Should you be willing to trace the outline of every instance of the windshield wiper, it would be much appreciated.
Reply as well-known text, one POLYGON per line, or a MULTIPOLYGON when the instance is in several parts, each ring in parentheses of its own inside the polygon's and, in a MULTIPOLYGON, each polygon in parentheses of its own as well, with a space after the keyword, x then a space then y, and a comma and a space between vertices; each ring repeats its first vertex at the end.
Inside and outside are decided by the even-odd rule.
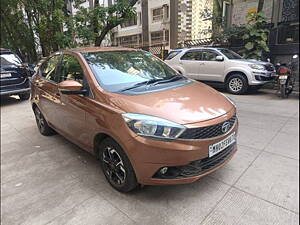
POLYGON ((160 80, 161 79, 150 79, 150 80, 142 82, 137 83, 130 87, 128 87, 124 89, 120 90, 122 92, 133 89, 143 86, 147 86, 152 83, 154 83, 160 80))
POLYGON ((180 75, 175 75, 171 77, 172 78, 159 80, 157 82, 153 83, 153 86, 158 85, 156 84, 168 83, 183 79, 187 79, 186 78, 180 75))

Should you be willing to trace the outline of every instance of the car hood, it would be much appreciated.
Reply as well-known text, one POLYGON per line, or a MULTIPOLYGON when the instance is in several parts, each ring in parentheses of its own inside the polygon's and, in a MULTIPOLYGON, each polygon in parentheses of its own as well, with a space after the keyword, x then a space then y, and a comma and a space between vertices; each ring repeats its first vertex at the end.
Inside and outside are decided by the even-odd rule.
POLYGON ((237 59, 235 60, 230 60, 230 61, 238 63, 253 64, 255 64, 268 65, 272 63, 260 61, 252 59, 237 59))
POLYGON ((169 120, 181 124, 188 124, 200 122, 216 118, 221 116, 232 110, 234 107, 231 102, 218 92, 204 84, 195 81, 193 84, 178 88, 163 91, 155 92, 139 95, 134 95, 112 94, 110 101, 114 106, 127 113, 135 113, 151 115, 169 120))

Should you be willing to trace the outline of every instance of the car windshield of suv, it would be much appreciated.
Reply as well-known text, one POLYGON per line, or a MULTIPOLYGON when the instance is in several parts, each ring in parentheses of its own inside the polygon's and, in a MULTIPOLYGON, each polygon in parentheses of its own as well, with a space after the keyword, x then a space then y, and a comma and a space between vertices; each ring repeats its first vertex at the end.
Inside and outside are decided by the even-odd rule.
POLYGON ((1 61, 1 66, 15 65, 19 65, 21 64, 21 60, 15 55, 11 53, 9 54, 2 54, 0 55, 1 61))
POLYGON ((240 55, 230 50, 226 49, 219 49, 219 51, 225 55, 228 59, 243 59, 240 55))
POLYGON ((114 92, 130 89, 141 86, 146 86, 152 83, 158 83, 160 82, 165 83, 174 79, 172 78, 187 79, 177 73, 167 65, 151 54, 143 51, 108 51, 104 52, 91 52, 82 54, 91 68, 97 80, 103 88, 109 91, 114 92))

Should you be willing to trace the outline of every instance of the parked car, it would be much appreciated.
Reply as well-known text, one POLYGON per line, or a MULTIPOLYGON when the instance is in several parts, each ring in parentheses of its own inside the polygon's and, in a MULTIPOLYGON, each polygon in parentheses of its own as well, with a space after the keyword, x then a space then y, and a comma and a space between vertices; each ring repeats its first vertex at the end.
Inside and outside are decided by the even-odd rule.
POLYGON ((0 92, 2 96, 18 95, 21 100, 29 100, 30 96, 29 77, 33 74, 33 70, 28 67, 28 65, 24 64, 20 58, 15 54, 9 50, 5 49, 0 49, 1 68, 0 73, 0 92))
POLYGON ((243 94, 247 92, 250 87, 260 88, 264 84, 273 80, 276 74, 275 68, 271 63, 253 60, 246 60, 236 53, 228 49, 222 48, 207 48, 190 48, 171 51, 165 61, 168 64, 180 73, 185 76, 196 80, 200 80, 206 82, 218 83, 224 85, 228 91, 233 94, 243 94))
POLYGON ((39 131, 43 135, 53 135, 56 131, 84 149, 98 157, 105 176, 109 183, 116 189, 123 192, 131 191, 140 184, 149 185, 178 184, 193 182, 223 166, 234 154, 237 150, 236 139, 238 128, 235 105, 228 98, 206 85, 184 77, 179 74, 158 58, 145 51, 122 48, 97 48, 93 47, 69 50, 55 53, 42 63, 32 80, 31 102, 39 131))

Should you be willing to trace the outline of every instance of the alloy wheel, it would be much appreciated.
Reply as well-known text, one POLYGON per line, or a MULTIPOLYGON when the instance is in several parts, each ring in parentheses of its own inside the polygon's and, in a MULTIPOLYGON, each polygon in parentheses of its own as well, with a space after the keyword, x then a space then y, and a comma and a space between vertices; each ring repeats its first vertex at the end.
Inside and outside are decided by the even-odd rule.
POLYGON ((35 114, 37 125, 40 131, 43 132, 45 128, 45 120, 39 109, 36 108, 35 110, 35 114))
POLYGON ((106 147, 104 151, 103 152, 102 158, 103 162, 104 170, 107 176, 112 183, 119 186, 125 183, 126 177, 126 170, 125 170, 123 161, 121 157, 115 149, 111 147, 106 147))
POLYGON ((243 86, 243 81, 240 79, 236 77, 236 78, 231 79, 229 83, 229 88, 234 92, 238 92, 242 90, 243 86))

